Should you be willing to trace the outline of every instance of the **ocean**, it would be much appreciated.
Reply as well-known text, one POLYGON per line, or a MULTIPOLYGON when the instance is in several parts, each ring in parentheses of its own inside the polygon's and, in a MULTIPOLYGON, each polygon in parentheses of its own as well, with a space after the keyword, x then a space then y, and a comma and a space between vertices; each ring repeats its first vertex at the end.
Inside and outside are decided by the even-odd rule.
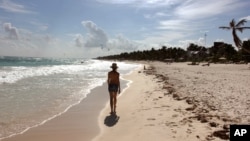
MULTIPOLYGON (((94 88, 101 85, 106 82, 107 72, 111 70, 110 67, 113 62, 99 60, 87 59, 63 59, 45 58, 23 57, 0 57, 0 131, 0 140, 7 137, 22 133, 33 127, 38 126, 53 118, 62 114, 72 107, 80 103, 90 92, 94 88)), ((123 62, 116 62, 119 66, 118 71, 120 72, 121 76, 129 73, 139 67, 139 64, 131 64, 123 62)))

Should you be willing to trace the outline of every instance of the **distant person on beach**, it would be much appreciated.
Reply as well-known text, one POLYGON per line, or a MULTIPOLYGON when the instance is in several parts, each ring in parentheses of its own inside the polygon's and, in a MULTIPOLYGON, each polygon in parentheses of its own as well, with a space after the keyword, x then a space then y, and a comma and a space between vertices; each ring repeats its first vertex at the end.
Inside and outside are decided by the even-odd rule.
POLYGON ((111 65, 112 71, 108 72, 108 81, 107 79, 109 93, 110 95, 110 102, 111 114, 115 114, 116 112, 117 95, 117 93, 120 93, 120 87, 119 72, 118 74, 117 69, 118 67, 116 63, 112 63, 112 67, 111 65))

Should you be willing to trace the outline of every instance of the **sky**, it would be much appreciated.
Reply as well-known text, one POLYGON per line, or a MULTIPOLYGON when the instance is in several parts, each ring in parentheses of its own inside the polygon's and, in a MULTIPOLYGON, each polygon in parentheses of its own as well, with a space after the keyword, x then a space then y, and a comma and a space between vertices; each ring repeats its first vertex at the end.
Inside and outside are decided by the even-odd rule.
MULTIPOLYGON (((226 43, 234 45, 231 31, 219 29, 220 26, 229 26, 229 22, 233 19, 237 22, 242 19, 249 21, 243 26, 250 26, 250 0, 152 0, 0 0, 0 56, 18 56, 41 57, 58 57, 91 58, 108 55, 118 54, 122 52, 130 52, 140 50, 150 50, 152 47, 157 49, 163 46, 172 47, 178 47, 186 49, 190 43, 193 43, 207 47, 211 47, 215 41, 222 41, 226 43)), ((250 30, 248 29, 237 33, 241 40, 246 40, 250 39, 250 30)))

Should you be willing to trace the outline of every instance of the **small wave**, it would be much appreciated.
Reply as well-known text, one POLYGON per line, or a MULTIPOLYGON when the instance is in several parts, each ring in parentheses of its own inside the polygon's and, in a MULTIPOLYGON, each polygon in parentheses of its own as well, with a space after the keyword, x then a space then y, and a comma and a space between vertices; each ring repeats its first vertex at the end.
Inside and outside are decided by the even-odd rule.
POLYGON ((1 56, 0 59, 0 66, 35 66, 43 66, 60 65, 66 65, 73 64, 75 62, 79 61, 83 63, 85 59, 66 58, 49 58, 31 57, 19 57, 5 56, 1 56))
POLYGON ((14 83, 18 81, 19 80, 30 77, 41 76, 49 76, 47 75, 62 73, 71 74, 75 72, 87 70, 89 68, 85 65, 81 64, 82 65, 62 65, 44 66, 32 67, 18 66, 6 67, 2 69, 0 69, 0 84, 3 83, 14 83))
MULTIPOLYGON (((32 67, 28 66, 14 66, 8 67, 4 69, 0 69, 0 84, 3 83, 14 83, 18 81, 19 80, 26 78, 38 76, 47 76, 53 74, 63 73, 68 74, 74 74, 72 73, 83 71, 81 72, 86 73, 91 72, 93 76, 90 77, 98 77, 98 76, 108 72, 110 69, 111 62, 107 61, 91 60, 87 60, 83 63, 79 60, 73 62, 73 64, 67 65, 63 65, 43 66, 32 67)), ((119 70, 123 73, 128 73, 126 72, 134 69, 135 68, 139 66, 135 64, 128 64, 123 62, 119 62, 119 70)))

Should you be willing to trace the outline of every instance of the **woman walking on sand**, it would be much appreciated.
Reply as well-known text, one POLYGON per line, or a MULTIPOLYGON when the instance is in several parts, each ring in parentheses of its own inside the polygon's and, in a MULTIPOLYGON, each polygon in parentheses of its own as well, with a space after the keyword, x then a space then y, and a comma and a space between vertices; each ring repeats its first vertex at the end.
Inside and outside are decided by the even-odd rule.
POLYGON ((116 63, 112 63, 112 67, 111 65, 112 71, 108 72, 108 81, 107 79, 109 93, 110 95, 110 103, 111 113, 109 114, 115 114, 116 112, 117 95, 117 93, 120 93, 120 87, 119 72, 118 74, 117 69, 118 67, 116 63))

